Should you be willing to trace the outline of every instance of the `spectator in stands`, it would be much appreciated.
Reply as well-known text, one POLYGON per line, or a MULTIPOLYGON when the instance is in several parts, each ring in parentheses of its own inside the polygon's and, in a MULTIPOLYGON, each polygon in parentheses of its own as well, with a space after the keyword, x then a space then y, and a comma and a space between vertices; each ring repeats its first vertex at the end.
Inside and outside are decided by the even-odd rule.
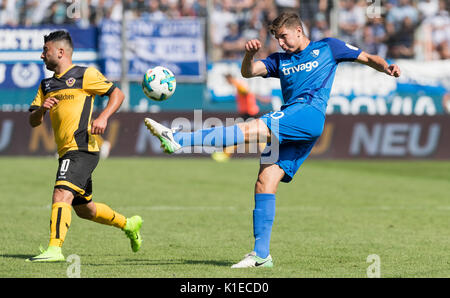
POLYGON ((326 10, 328 6, 328 1, 326 0, 320 0, 316 1, 308 0, 301 0, 299 4, 299 12, 304 28, 308 28, 312 31, 312 28, 315 24, 317 20, 317 16, 318 12, 323 14, 326 10))
POLYGON ((361 46, 360 48, 367 53, 377 55, 378 51, 378 45, 375 39, 374 33, 371 26, 370 25, 366 25, 363 29, 363 37, 362 41, 361 46))
POLYGON ((0 26, 5 26, 3 25, 12 26, 16 26, 20 23, 18 23, 19 17, 19 12, 17 9, 16 2, 18 1, 12 0, 0 0, 0 26))
POLYGON ((37 1, 29 1, 25 0, 20 8, 20 17, 19 24, 25 26, 29 26, 32 24, 31 19, 31 17, 37 5, 37 1))
POLYGON ((369 18, 367 23, 363 30, 363 38, 361 48, 368 53, 373 54, 380 56, 384 58, 386 57, 387 47, 386 45, 387 37, 386 31, 383 23, 383 19, 380 15, 380 17, 369 18))
POLYGON ((239 31, 242 31, 245 26, 250 22, 251 18, 251 14, 252 8, 254 5, 254 0, 230 0, 230 6, 231 12, 235 15, 236 19, 236 23, 237 23, 239 27, 239 31))
MULTIPOLYGON (((450 59, 450 17, 448 13, 448 0, 413 0, 417 5, 417 9, 411 0, 382 0, 386 14, 386 25, 382 18, 368 19, 365 26, 367 0, 339 0, 338 37, 345 41, 382 56, 389 41, 389 55, 402 58, 414 57, 413 52, 414 44, 420 45, 417 57, 428 59, 450 59), (418 33, 415 40, 411 35, 418 33), (421 24, 420 31, 416 29, 421 24)), ((234 37, 229 32, 229 23, 238 23, 239 33, 246 40, 258 35, 266 51, 275 51, 279 48, 272 38, 267 38, 267 26, 278 14, 281 10, 297 10, 303 17, 305 28, 313 41, 330 35, 329 23, 331 10, 334 0, 213 0, 213 13, 208 15, 207 0, 126 0, 125 5, 126 15, 129 20, 140 18, 152 20, 161 20, 169 18, 190 17, 209 17, 211 20, 208 33, 214 48, 208 54, 210 59, 217 60, 222 58, 222 43, 227 35, 226 49, 231 47, 230 42, 234 37)), ((97 27, 104 18, 120 21, 122 17, 122 0, 76 0, 86 2, 86 10, 81 19, 67 17, 67 7, 74 2, 63 0, 0 0, 0 26, 31 26, 43 24, 75 24, 79 26, 93 25, 97 27)))
POLYGON ((160 9, 169 19, 176 19, 181 17, 182 16, 181 9, 181 5, 178 0, 170 0, 166 1, 162 1, 160 9))
POLYGON ((323 13, 317 13, 315 17, 315 20, 312 26, 310 32, 311 30, 310 37, 312 41, 315 41, 320 40, 324 38, 332 36, 331 35, 331 34, 326 17, 323 13))
POLYGON ((275 4, 279 13, 283 12, 284 11, 291 10, 298 11, 300 7, 300 1, 298 0, 275 0, 275 4))
POLYGON ((388 53, 389 57, 394 58, 414 58, 414 33, 415 27, 412 20, 408 17, 405 17, 401 25, 400 29, 396 31, 393 35, 391 35, 388 41, 388 48, 389 46, 388 53))
POLYGON ((433 16, 437 14, 439 10, 439 0, 419 0, 417 7, 419 14, 419 18, 422 20, 433 16))
POLYGON ((419 19, 419 11, 412 5, 410 0, 398 0, 398 4, 390 9, 386 17, 386 29, 388 38, 387 42, 388 50, 388 56, 392 58, 414 58, 414 35, 419 19))
POLYGON ((365 11, 359 6, 357 6, 355 0, 341 0, 340 4, 338 20, 339 35, 340 39, 348 43, 358 47, 360 46, 362 39, 362 30, 365 23, 365 11))
POLYGON ((102 20, 106 17, 107 13, 107 8, 105 4, 106 0, 90 0, 88 2, 89 16, 89 20, 90 24, 94 26, 99 25, 102 20))
POLYGON ((183 17, 197 17, 197 13, 194 7, 194 2, 197 2, 193 0, 179 0, 180 11, 180 15, 183 17))
POLYGON ((213 47, 211 52, 209 54, 211 60, 220 60, 222 57, 222 44, 226 35, 228 35, 228 25, 231 23, 236 23, 236 16, 232 12, 228 1, 223 1, 216 0, 214 3, 213 13, 210 17, 212 21, 210 23, 210 36, 213 47))
POLYGON ((384 7, 385 5, 386 12, 389 12, 393 7, 398 5, 399 0, 385 0, 384 7))
POLYGON ((247 40, 258 38, 264 43, 267 37, 267 32, 266 28, 263 23, 262 8, 260 5, 255 5, 251 10, 249 16, 249 20, 241 26, 242 36, 247 40))
POLYGON ((31 0, 26 2, 26 8, 27 16, 26 14, 27 19, 26 23, 28 26, 41 24, 45 17, 46 13, 47 12, 54 1, 55 0, 31 0))
POLYGON ((439 3, 439 10, 436 15, 430 17, 429 22, 431 26, 432 34, 431 38, 432 46, 432 51, 437 54, 437 59, 450 59, 450 17, 446 1, 442 0, 439 3))
POLYGON ((244 38, 239 30, 238 24, 234 23, 230 23, 228 27, 229 27, 229 33, 225 37, 222 44, 223 52, 223 59, 240 59, 242 55, 242 50, 244 47, 247 40, 244 38))
POLYGON ((386 17, 386 28, 388 35, 392 36, 404 27, 404 22, 405 18, 409 18, 414 26, 418 23, 419 15, 418 11, 415 7, 411 5, 410 0, 398 0, 398 5, 393 7, 389 11, 386 17))
POLYGON ((108 8, 106 17, 111 20, 116 21, 120 21, 122 18, 122 9, 123 9, 121 0, 114 0, 110 7, 109 5, 108 8))
POLYGON ((44 17, 42 21, 42 24, 52 24, 56 25, 69 24, 74 22, 75 20, 73 18, 69 18, 69 17, 67 13, 68 4, 64 1, 56 1, 51 4, 51 5, 49 9, 44 17))
POLYGON ((147 20, 151 20, 156 21, 167 19, 167 15, 164 13, 160 7, 160 3, 159 0, 148 0, 146 5, 147 7, 147 11, 142 14, 142 17, 147 20))
POLYGON ((198 1, 194 1, 192 5, 196 13, 197 18, 198 17, 202 17, 203 18, 207 16, 207 0, 196 0, 198 1))
POLYGON ((272 20, 273 20, 277 17, 278 11, 274 1, 272 0, 263 0, 261 1, 263 8, 263 14, 265 21, 264 20, 266 28, 268 28, 268 27, 272 20))
POLYGON ((136 19, 140 17, 143 11, 145 11, 145 1, 143 0, 126 0, 125 6, 127 18, 128 20, 132 19, 136 19))

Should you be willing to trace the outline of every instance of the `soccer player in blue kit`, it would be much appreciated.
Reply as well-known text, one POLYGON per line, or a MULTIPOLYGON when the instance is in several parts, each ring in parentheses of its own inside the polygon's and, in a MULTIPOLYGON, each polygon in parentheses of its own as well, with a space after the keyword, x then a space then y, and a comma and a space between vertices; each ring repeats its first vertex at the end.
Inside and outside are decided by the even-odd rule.
POLYGON ((382 57, 369 54, 353 46, 334 38, 327 38, 314 42, 310 41, 304 33, 301 20, 296 13, 284 12, 271 23, 270 30, 284 52, 273 53, 263 60, 255 60, 254 56, 261 47, 261 42, 255 39, 248 41, 245 46, 245 55, 242 62, 241 72, 244 77, 249 78, 258 76, 279 78, 284 101, 280 111, 265 114, 261 118, 227 127, 216 127, 190 132, 182 132, 175 129, 168 128, 149 118, 145 118, 145 124, 152 133, 160 139, 165 152, 172 153, 186 146, 228 146, 243 143, 269 141, 271 150, 262 153, 258 177, 255 185, 253 219, 254 249, 231 268, 266 267, 273 267, 273 261, 269 249, 272 227, 275 215, 275 196, 279 182, 290 182, 295 174, 310 152, 323 130, 327 103, 338 64, 345 61, 355 61, 373 68, 390 76, 400 77, 400 70, 396 64, 389 65, 382 57))

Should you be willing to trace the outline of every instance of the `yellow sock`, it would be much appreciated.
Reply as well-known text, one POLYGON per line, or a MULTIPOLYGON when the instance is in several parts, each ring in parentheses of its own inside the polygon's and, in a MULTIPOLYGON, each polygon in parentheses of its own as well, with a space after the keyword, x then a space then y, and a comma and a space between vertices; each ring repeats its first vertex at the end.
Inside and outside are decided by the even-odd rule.
POLYGON ((55 246, 62 247, 64 241, 71 222, 71 213, 72 207, 68 204, 63 202, 53 203, 52 207, 50 225, 50 239, 49 246, 55 246))
POLYGON ((122 229, 124 228, 126 223, 126 219, 123 215, 116 212, 106 205, 101 203, 94 203, 96 206, 96 215, 92 220, 95 222, 108 225, 117 227, 122 229))

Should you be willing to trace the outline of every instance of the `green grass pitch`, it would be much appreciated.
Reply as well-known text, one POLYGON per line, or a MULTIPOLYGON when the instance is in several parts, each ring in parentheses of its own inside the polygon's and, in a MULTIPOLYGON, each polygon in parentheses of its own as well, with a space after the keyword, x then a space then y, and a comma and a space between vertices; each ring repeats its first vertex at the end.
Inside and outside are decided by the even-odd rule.
MULTIPOLYGON (((217 163, 207 158, 113 158, 102 160, 93 175, 94 201, 105 203, 126 216, 141 215, 144 220, 142 234, 144 242, 140 252, 133 253, 123 232, 115 228, 80 219, 72 211, 72 222, 63 249, 64 256, 75 254, 80 257, 81 277, 178 277, 182 278, 211 277, 232 278, 253 277, 367 277, 367 257, 372 254, 379 255, 380 277, 450 277, 450 219, 450 161, 345 161, 307 160, 290 184, 280 184, 277 196, 276 216, 272 233, 271 252, 274 259, 274 269, 230 270, 231 265, 239 260, 253 248, 252 224, 253 188, 258 168, 258 159, 234 159, 227 163, 217 163)), ((26 258, 38 254, 39 245, 48 246, 51 195, 58 162, 53 158, 2 158, 0 160, 0 227, 0 277, 65 277, 70 263, 38 264, 24 262, 26 258)))

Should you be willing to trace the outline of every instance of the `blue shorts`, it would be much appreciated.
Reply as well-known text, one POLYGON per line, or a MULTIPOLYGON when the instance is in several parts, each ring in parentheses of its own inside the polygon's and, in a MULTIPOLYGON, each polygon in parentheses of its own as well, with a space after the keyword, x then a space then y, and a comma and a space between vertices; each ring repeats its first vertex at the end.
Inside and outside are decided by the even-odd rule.
POLYGON ((260 119, 264 122, 271 131, 272 135, 276 140, 272 140, 272 144, 268 145, 261 156, 261 163, 272 163, 280 166, 284 170, 285 174, 281 181, 284 182, 290 182, 297 171, 310 153, 315 143, 320 136, 323 130, 325 119, 325 115, 319 110, 307 103, 298 102, 288 105, 282 106, 281 110, 263 115, 260 119))

